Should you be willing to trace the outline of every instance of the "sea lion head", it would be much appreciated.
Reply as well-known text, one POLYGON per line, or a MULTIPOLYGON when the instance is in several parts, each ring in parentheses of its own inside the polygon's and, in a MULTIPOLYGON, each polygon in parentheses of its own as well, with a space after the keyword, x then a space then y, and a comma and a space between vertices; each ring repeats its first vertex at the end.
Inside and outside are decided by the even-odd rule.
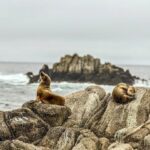
POLYGON ((134 99, 135 97, 136 91, 134 87, 133 86, 129 86, 127 92, 128 95, 133 97, 134 99))
POLYGON ((121 103, 125 103, 129 102, 134 99, 136 99, 136 91, 134 87, 128 84, 124 83, 121 83, 117 84, 112 93, 113 99, 117 102, 121 103))
POLYGON ((40 83, 41 83, 45 85, 49 86, 51 82, 51 78, 45 73, 42 71, 40 73, 40 83))

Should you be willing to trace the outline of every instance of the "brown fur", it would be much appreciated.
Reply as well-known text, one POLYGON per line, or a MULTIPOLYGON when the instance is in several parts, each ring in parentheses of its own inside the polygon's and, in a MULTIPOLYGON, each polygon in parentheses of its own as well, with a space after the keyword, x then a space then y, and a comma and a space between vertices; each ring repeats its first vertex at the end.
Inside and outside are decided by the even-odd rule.
POLYGON ((40 83, 37 89, 37 98, 36 98, 37 100, 42 102, 43 103, 49 104, 64 105, 65 103, 65 98, 59 95, 53 93, 50 88, 51 80, 49 76, 43 72, 41 72, 40 75, 40 83))
POLYGON ((121 103, 126 103, 134 99, 135 99, 135 94, 136 92, 134 87, 125 83, 120 83, 118 84, 117 84, 112 93, 113 98, 116 102, 121 103))

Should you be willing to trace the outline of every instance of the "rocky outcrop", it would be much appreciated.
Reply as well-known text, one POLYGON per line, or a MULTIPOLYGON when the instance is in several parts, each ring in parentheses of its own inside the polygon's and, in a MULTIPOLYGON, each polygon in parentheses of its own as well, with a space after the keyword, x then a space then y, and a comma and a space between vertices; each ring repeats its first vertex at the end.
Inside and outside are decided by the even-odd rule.
MULTIPOLYGON (((60 60, 61 61, 52 65, 54 66, 50 69, 49 70, 47 65, 43 65, 42 69, 38 72, 43 71, 49 75, 50 75, 53 81, 62 81, 81 82, 90 82, 100 84, 114 85, 119 83, 122 82, 133 84, 136 77, 131 75, 129 71, 123 71, 125 70, 110 63, 101 64, 100 59, 94 57, 90 55, 87 55, 82 57, 76 54, 72 55, 67 55, 61 58, 60 60)), ((37 82, 39 78, 39 75, 33 75, 33 73, 32 72, 28 72, 27 75, 28 76, 30 80, 29 83, 37 82)))
POLYGON ((53 72, 70 73, 77 73, 90 74, 94 72, 97 72, 99 67, 100 67, 101 64, 99 59, 97 59, 89 55, 81 57, 76 54, 72 55, 74 56, 68 55, 67 55, 64 57, 62 57, 59 63, 55 63, 53 66, 53 72))
POLYGON ((106 93, 104 89, 98 86, 90 86, 84 90, 76 92, 66 96, 66 106, 60 106, 47 104, 43 104, 36 101, 30 101, 26 103, 19 109, 11 111, 4 112, 0 112, 0 149, 3 150, 19 150, 17 149, 29 150, 33 149, 38 150, 144 150, 149 150, 150 148, 150 89, 142 88, 136 88, 136 99, 128 103, 124 104, 120 104, 115 102, 112 98, 111 94, 106 93))

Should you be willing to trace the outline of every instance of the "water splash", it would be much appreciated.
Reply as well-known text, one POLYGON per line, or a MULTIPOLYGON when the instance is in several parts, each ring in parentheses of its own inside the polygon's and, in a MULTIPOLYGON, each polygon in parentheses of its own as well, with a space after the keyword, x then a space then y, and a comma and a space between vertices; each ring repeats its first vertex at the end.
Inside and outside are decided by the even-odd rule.
POLYGON ((18 74, 4 74, 0 73, 0 82, 5 84, 16 85, 24 85, 28 83, 28 79, 26 75, 20 73, 18 74))

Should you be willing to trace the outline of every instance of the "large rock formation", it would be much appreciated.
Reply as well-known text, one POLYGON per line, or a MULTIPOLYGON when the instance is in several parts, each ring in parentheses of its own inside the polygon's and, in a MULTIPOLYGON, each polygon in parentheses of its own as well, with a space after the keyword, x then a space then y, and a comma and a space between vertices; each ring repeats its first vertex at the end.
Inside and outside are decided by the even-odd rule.
POLYGON ((0 150, 16 150, 20 149, 25 150, 144 150, 149 150, 150 148, 150 89, 142 88, 136 88, 137 96, 136 94, 136 99, 126 104, 119 104, 115 102, 112 98, 111 94, 106 93, 104 89, 98 86, 90 86, 84 90, 76 92, 66 96, 66 106, 60 106, 47 104, 43 104, 39 102, 35 101, 30 101, 24 104, 21 109, 10 111, 4 112, 0 112, 0 150))
MULTIPOLYGON (((90 82, 100 84, 114 85, 118 83, 123 82, 127 83, 132 84, 134 83, 135 77, 131 75, 129 71, 125 71, 121 68, 111 64, 112 63, 109 63, 101 64, 100 59, 95 58, 90 55, 85 56, 81 57, 76 54, 72 55, 74 56, 68 55, 62 57, 58 63, 55 63, 51 69, 48 69, 48 66, 44 65, 40 71, 43 71, 50 75, 53 81, 62 81, 81 82, 90 82)), ((33 73, 32 72, 28 72, 27 75, 29 77, 30 81, 29 80, 30 83, 37 82, 39 78, 39 75, 33 75, 33 73)))

